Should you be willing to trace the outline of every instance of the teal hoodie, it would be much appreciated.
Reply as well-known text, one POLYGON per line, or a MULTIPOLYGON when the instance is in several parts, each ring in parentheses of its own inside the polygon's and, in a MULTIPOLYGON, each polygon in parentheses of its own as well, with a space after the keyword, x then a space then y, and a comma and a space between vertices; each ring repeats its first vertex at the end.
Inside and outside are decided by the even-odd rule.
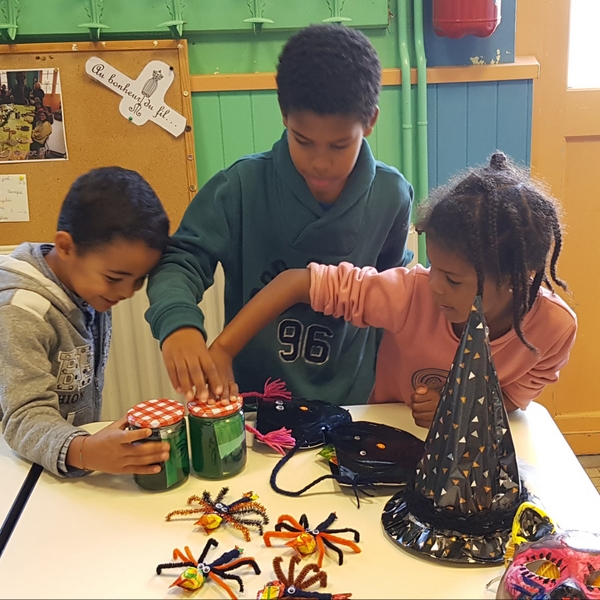
MULTIPOLYGON (((279 273, 290 268, 304 268, 312 261, 329 264, 347 261, 361 267, 369 265, 382 270, 406 264, 412 257, 406 246, 413 195, 412 187, 396 169, 374 160, 368 142, 364 140, 355 166, 339 198, 328 211, 322 208, 293 164, 285 132, 271 151, 244 157, 210 179, 191 202, 161 261, 149 278, 148 291, 151 306, 145 315, 160 343, 176 329, 192 326, 204 332, 204 317, 197 305, 213 282, 217 262, 222 264, 225 277, 225 319, 227 324, 251 297, 279 273)), ((295 396, 325 400, 338 404, 366 403, 374 383, 377 330, 360 329, 342 320, 314 312, 308 305, 298 304, 285 312, 256 336, 234 360, 234 372, 241 391, 261 391, 267 378, 281 378, 295 396)))

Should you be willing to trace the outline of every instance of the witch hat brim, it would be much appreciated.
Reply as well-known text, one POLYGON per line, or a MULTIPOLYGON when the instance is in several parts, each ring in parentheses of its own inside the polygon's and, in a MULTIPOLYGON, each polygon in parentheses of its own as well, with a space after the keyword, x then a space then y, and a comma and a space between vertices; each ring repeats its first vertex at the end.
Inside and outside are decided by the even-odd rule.
POLYGON ((513 518, 526 493, 521 486, 514 447, 500 388, 493 362, 480 298, 476 297, 425 443, 424 453, 416 470, 414 486, 407 486, 387 502, 382 517, 382 524, 388 536, 402 548, 433 559, 468 564, 502 564, 506 543, 510 536, 513 518))

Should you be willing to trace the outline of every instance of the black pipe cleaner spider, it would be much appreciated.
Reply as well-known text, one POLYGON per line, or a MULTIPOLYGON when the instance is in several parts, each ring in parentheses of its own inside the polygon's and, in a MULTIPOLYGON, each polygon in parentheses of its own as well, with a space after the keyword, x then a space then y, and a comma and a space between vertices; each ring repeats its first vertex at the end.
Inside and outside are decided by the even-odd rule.
POLYGON ((186 515, 200 513, 205 513, 195 524, 203 527, 206 533, 211 534, 224 520, 242 533, 247 543, 251 539, 248 527, 256 528, 261 536, 263 532, 263 526, 270 522, 264 506, 255 501, 258 497, 251 492, 247 492, 239 499, 229 504, 223 503, 223 499, 229 490, 229 487, 223 487, 213 502, 209 491, 204 491, 201 497, 193 495, 188 498, 187 504, 198 503, 200 508, 174 510, 165 517, 168 522, 175 515, 186 515), (257 515, 258 519, 248 519, 244 517, 252 514, 257 515))
POLYGON ((343 551, 335 545, 340 544, 349 547, 357 553, 362 552, 355 542, 360 542, 360 535, 358 531, 352 528, 330 529, 330 527, 337 518, 336 513, 332 512, 324 522, 320 523, 315 529, 310 529, 306 514, 301 515, 299 522, 289 515, 280 515, 274 531, 264 533, 264 541, 267 546, 271 546, 271 538, 292 538, 285 544, 290 546, 303 556, 309 555, 318 550, 317 564, 321 568, 326 546, 337 553, 339 565, 343 565, 343 551), (331 534, 352 532, 354 536, 354 542, 331 534))
POLYGON ((238 547, 221 555, 218 559, 209 564, 204 562, 207 554, 211 547, 216 547, 219 543, 211 537, 207 542, 198 560, 194 559, 189 547, 184 546, 185 554, 178 549, 173 550, 173 559, 180 559, 180 562, 161 563, 156 568, 156 572, 159 576, 163 569, 187 567, 170 587, 178 586, 184 589, 195 591, 202 587, 206 580, 210 578, 227 592, 232 600, 238 600, 233 591, 222 579, 228 579, 237 581, 240 592, 245 591, 241 577, 228 572, 248 564, 254 569, 255 574, 261 574, 260 568, 252 557, 244 558, 239 558, 243 551, 238 547))

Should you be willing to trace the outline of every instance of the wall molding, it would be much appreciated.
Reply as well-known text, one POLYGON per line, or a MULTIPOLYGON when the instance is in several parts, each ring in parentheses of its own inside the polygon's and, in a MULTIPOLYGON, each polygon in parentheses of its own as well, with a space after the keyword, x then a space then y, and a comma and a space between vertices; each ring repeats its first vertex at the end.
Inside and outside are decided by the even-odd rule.
MULTIPOLYGON (((540 75, 540 64, 534 56, 522 56, 516 58, 514 63, 501 63, 490 65, 432 67, 427 69, 427 84, 434 84, 537 79, 540 75)), ((191 91, 196 93, 238 91, 276 90, 275 72, 261 72, 258 73, 200 74, 190 75, 191 91)), ((401 82, 401 69, 395 68, 384 68, 382 72, 382 86, 399 86, 401 82)), ((417 69, 411 69, 411 84, 417 84, 417 69)))

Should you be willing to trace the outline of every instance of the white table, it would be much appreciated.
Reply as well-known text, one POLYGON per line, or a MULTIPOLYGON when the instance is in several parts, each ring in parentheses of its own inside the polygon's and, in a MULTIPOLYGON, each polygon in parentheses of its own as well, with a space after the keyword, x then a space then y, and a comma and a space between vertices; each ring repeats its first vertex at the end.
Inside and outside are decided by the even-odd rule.
MULTIPOLYGON (((373 498, 361 498, 361 508, 357 510, 353 494, 331 481, 323 482, 302 498, 287 498, 272 491, 267 480, 279 456, 249 448, 246 470, 234 478, 220 482, 203 481, 192 475, 182 487, 163 493, 149 493, 138 488, 131 477, 94 474, 79 480, 62 480, 43 472, 0 560, 0 598, 190 598, 189 592, 169 586, 183 569, 171 569, 156 577, 155 565, 170 561, 173 548, 189 545, 197 559, 208 538, 191 520, 165 522, 165 515, 176 508, 185 508, 187 497, 207 489, 215 496, 224 484, 231 488, 224 501, 230 502, 253 489, 271 516, 270 531, 280 515, 286 513, 298 519, 303 512, 314 526, 334 510, 338 515, 336 526, 357 528, 361 534, 361 554, 346 552, 343 566, 338 566, 333 554, 327 555, 322 566, 329 576, 328 586, 318 591, 333 593, 351 592, 354 598, 494 598, 484 585, 503 572, 503 567, 454 567, 413 556, 396 547, 386 536, 380 524, 381 511, 394 490, 390 487, 373 498)), ((523 476, 562 528, 588 528, 600 532, 600 497, 545 408, 534 403, 526 410, 511 414, 510 422, 523 476)), ((275 539, 275 547, 267 548, 260 537, 253 533, 249 544, 232 528, 223 525, 214 535, 220 546, 210 551, 208 561, 239 544, 246 555, 255 557, 263 572, 256 576, 248 567, 238 570, 246 586, 241 598, 256 598, 257 591, 273 577, 272 558, 284 554, 284 567, 293 551, 275 539)), ((0 469, 1 475, 0 516, 3 520, 30 466, 15 455, 0 438, 0 469)), ((285 489, 296 490, 329 470, 313 450, 298 453, 282 471, 277 482, 285 489)), ((405 405, 352 406, 353 419, 383 422, 425 437, 425 430, 415 426, 405 405)), ((225 592, 209 581, 193 598, 227 598, 225 592)))

